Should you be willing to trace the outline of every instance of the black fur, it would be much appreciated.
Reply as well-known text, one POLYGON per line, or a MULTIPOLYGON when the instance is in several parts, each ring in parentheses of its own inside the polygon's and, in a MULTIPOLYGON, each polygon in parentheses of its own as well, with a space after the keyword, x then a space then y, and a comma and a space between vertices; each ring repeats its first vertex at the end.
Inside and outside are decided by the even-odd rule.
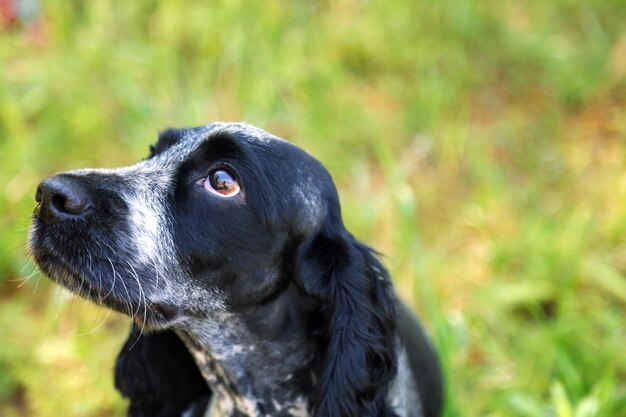
POLYGON ((137 326, 133 324, 129 337, 118 355, 115 370, 115 387, 126 397, 131 399, 129 415, 135 417, 179 417, 195 403, 195 408, 189 417, 203 415, 211 394, 208 387, 187 349, 179 338, 171 331, 147 334, 142 334, 137 326))
POLYGON ((395 416, 385 402, 389 384, 395 373, 396 362, 395 339, 395 310, 390 292, 388 275, 370 248, 356 241, 340 224, 336 212, 330 216, 320 232, 302 246, 300 262, 300 278, 306 292, 316 297, 320 302, 327 326, 320 346, 322 357, 321 366, 318 372, 320 380, 315 392, 316 416, 395 416))
POLYGON ((441 415, 442 381, 437 357, 420 325, 394 295, 388 274, 375 251, 355 239, 343 225, 338 195, 329 174, 318 161, 296 147, 247 124, 216 124, 190 129, 164 131, 147 159, 132 167, 116 171, 98 170, 69 172, 48 179, 40 185, 30 242, 34 257, 44 271, 61 284, 87 298, 130 315, 136 321, 116 363, 115 385, 130 400, 129 417, 203 415, 207 405, 229 408, 229 415, 289 416, 304 413, 318 417, 405 417, 441 415), (217 169, 228 170, 242 191, 227 198, 213 195, 207 188, 207 178, 217 169))

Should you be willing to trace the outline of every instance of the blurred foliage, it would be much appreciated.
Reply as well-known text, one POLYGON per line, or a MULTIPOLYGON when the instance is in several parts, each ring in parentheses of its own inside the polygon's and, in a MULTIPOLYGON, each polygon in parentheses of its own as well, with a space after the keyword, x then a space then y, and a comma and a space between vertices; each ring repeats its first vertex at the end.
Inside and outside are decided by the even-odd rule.
POLYGON ((0 192, 0 416, 123 416, 125 403, 112 388, 112 363, 127 330, 127 320, 69 296, 35 273, 24 246, 37 181, 57 171, 87 166, 118 166, 142 158, 159 130, 167 126, 190 126, 216 120, 246 120, 295 142, 325 162, 339 184, 347 225, 361 239, 382 250, 402 296, 416 307, 433 334, 447 372, 448 393, 447 416, 536 416, 581 417, 626 415, 626 244, 626 3, 622 0, 499 1, 495 0, 385 1, 367 0, 245 2, 237 0, 207 2, 46 0, 41 6, 41 17, 29 23, 4 27, 0 36, 0 192))

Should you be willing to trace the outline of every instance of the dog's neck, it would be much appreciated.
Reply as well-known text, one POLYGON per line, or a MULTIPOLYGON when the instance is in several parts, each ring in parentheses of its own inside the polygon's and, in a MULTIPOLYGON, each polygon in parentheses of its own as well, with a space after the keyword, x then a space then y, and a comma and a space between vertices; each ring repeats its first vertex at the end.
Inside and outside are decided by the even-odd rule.
POLYGON ((264 321, 269 326, 282 329, 278 332, 250 328, 250 324, 240 314, 222 313, 208 319, 189 319, 177 332, 192 354, 213 394, 209 416, 275 416, 308 417, 311 411, 310 396, 315 376, 311 369, 314 353, 314 345, 306 339, 306 333, 298 320, 293 320, 293 312, 278 301, 275 306, 269 306, 270 311, 254 311, 250 314, 269 314, 264 321))

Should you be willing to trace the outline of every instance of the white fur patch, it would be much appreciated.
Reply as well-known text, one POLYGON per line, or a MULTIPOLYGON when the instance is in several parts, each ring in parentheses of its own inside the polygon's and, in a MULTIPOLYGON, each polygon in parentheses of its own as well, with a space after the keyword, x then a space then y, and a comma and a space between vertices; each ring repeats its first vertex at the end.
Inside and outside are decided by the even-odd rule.
POLYGON ((296 196, 298 201, 303 205, 304 212, 302 213, 301 220, 307 227, 312 228, 316 226, 319 221, 323 218, 324 205, 322 203, 322 199, 316 187, 312 186, 310 181, 296 185, 293 191, 296 196))
POLYGON ((308 403, 304 397, 298 397, 294 403, 288 406, 288 411, 292 417, 309 417, 308 403))
POLYGON ((387 400, 399 417, 422 416, 423 414, 421 403, 415 381, 413 377, 405 348, 403 346, 399 352, 398 361, 398 369, 397 374, 393 382, 387 395, 387 400))

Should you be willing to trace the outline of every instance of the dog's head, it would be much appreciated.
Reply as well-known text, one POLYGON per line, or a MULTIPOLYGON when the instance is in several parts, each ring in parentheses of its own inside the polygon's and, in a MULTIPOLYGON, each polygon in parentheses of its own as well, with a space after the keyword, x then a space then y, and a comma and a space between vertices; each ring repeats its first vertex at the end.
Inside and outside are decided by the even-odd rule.
POLYGON ((37 264, 50 278, 84 297, 124 313, 151 328, 164 328, 192 316, 208 320, 222 312, 236 313, 266 302, 289 287, 296 287, 303 298, 317 300, 317 312, 325 318, 323 366, 319 373, 318 412, 339 415, 353 407, 367 409, 372 401, 382 404, 383 386, 393 374, 393 309, 386 272, 370 249, 356 241, 343 226, 337 194, 330 176, 320 163, 296 146, 249 125, 217 123, 196 128, 163 132, 148 158, 130 167, 115 169, 86 169, 62 173, 44 180, 37 189, 36 206, 29 244, 37 264))
POLYGON ((259 303, 275 291, 290 266, 284 264, 294 240, 303 239, 323 221, 328 205, 337 205, 337 197, 329 176, 319 163, 298 148, 261 130, 245 124, 212 124, 201 128, 164 131, 148 158, 132 166, 118 169, 85 169, 58 174, 43 181, 39 186, 30 244, 35 259, 43 271, 60 284, 85 297, 157 326, 166 324, 181 315, 209 314, 222 309, 236 309, 259 303))

